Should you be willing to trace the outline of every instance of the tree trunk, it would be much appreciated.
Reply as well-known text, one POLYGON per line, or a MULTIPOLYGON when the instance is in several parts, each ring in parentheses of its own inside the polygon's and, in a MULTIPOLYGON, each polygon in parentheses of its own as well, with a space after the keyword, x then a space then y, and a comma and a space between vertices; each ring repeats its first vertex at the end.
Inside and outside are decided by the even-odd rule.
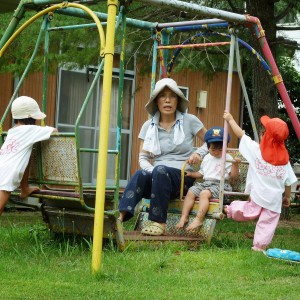
MULTIPOLYGON (((277 91, 273 80, 256 58, 254 58, 252 62, 253 66, 253 75, 252 79, 253 85, 253 112, 256 124, 260 128, 260 117, 263 115, 267 115, 273 117, 278 114, 277 95, 277 91)), ((265 32, 265 34, 273 55, 275 58, 275 46, 272 47, 272 42, 275 42, 276 38, 276 31, 275 12, 274 1, 270 0, 247 0, 247 13, 260 19, 260 21, 265 32)), ((257 38, 253 34, 253 48, 259 52, 263 57, 257 38)))

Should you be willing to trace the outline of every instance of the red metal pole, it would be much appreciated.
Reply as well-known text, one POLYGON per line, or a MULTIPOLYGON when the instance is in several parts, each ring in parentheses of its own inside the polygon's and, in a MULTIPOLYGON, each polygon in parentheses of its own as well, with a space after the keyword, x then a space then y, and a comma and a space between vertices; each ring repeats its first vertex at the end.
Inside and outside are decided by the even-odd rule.
POLYGON ((269 64, 271 68, 274 82, 277 88, 283 102, 285 106, 294 128, 297 135, 298 139, 300 139, 300 124, 293 106, 284 84, 280 73, 278 69, 275 61, 267 41, 265 37, 264 31, 258 18, 251 16, 246 16, 248 22, 254 24, 254 28, 253 28, 265 57, 269 64))

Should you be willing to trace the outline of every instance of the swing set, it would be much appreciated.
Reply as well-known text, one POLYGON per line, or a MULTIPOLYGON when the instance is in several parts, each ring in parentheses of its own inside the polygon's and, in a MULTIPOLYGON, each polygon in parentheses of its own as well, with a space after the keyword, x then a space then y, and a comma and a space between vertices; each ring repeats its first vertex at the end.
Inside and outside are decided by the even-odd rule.
MULTIPOLYGON (((74 132, 60 132, 48 140, 37 144, 32 153, 30 169, 30 181, 40 187, 40 191, 34 193, 32 197, 39 198, 43 218, 53 233, 66 232, 93 236, 93 248, 92 267, 94 272, 99 271, 101 265, 102 239, 113 236, 121 249, 125 249, 125 240, 138 238, 137 231, 143 228, 147 219, 149 200, 144 199, 140 207, 134 232, 124 234, 122 226, 118 221, 118 204, 120 192, 119 183, 120 179, 122 111, 125 65, 126 27, 130 26, 151 33, 153 38, 151 92, 158 77, 170 76, 176 59, 182 50, 188 48, 229 47, 229 55, 225 111, 230 111, 232 80, 235 57, 237 70, 256 140, 258 141, 257 132, 241 70, 239 48, 244 47, 250 52, 271 76, 284 103, 297 135, 300 139, 300 128, 298 120, 267 42, 263 28, 256 17, 232 13, 176 0, 141 0, 137 2, 155 6, 157 5, 188 12, 212 19, 164 23, 148 22, 126 17, 133 0, 107 0, 107 13, 92 11, 88 6, 88 1, 72 1, 42 0, 21 0, 13 15, 12 19, 0 41, 0 60, 12 42, 29 26, 39 18, 43 20, 32 54, 0 121, 1 145, 8 132, 3 130, 3 125, 9 113, 11 105, 18 94, 44 38, 44 58, 42 110, 46 112, 47 102, 47 78, 49 63, 49 55, 50 33, 55 31, 87 27, 86 23, 57 28, 53 25, 55 15, 74 16, 92 20, 91 27, 96 27, 99 37, 99 65, 76 120, 74 132), (101 73, 103 74, 100 122, 99 143, 98 148, 84 148, 80 142, 80 125, 94 89, 99 82, 101 73), (119 86, 117 114, 118 116, 115 145, 113 149, 108 149, 108 139, 113 63, 115 52, 115 41, 116 31, 120 32, 121 38, 119 86), (85 153, 94 153, 98 155, 97 180, 96 185, 92 186, 85 183, 82 175, 84 167, 81 156, 85 153), (249 45, 238 37, 237 25, 249 28, 258 40, 265 59, 249 45), (107 186, 106 181, 108 155, 115 155, 115 168, 114 184, 107 186), (173 34, 190 32, 193 34, 181 44, 169 44, 173 34), (197 38, 211 36, 227 40, 207 43, 194 43, 197 38), (27 9, 38 12, 18 28, 19 21, 24 18, 27 9), (106 34, 102 27, 106 26, 106 34)), ((170 202, 166 234, 162 239, 172 236, 182 240, 201 239, 209 242, 212 237, 216 220, 223 218, 223 198, 232 198, 247 196, 243 193, 248 165, 241 156, 240 178, 234 186, 234 192, 224 192, 224 170, 221 178, 219 199, 213 199, 203 227, 196 232, 188 233, 175 229, 182 206, 183 193, 181 188, 180 198, 170 202)), ((240 156, 237 149, 227 149, 228 124, 224 121, 224 135, 222 163, 225 164, 226 151, 234 156, 240 156)), ((191 215, 197 211, 196 203, 191 215)), ((16 191, 13 195, 18 196, 20 192, 16 191)))

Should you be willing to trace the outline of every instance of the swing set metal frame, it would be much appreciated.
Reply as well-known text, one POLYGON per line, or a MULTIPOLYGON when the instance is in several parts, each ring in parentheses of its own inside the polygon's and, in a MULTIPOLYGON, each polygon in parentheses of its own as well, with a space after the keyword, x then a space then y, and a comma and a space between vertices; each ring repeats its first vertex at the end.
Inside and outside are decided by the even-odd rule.
MULTIPOLYGON (((44 63, 43 98, 42 110, 46 109, 47 77, 49 58, 50 31, 65 30, 82 27, 92 26, 96 27, 99 35, 99 57, 101 57, 97 72, 85 99, 80 113, 77 119, 74 134, 59 133, 59 138, 74 139, 75 157, 78 169, 78 182, 74 183, 76 195, 65 197, 60 194, 44 196, 53 201, 68 200, 78 202, 87 213, 94 213, 92 269, 95 274, 101 270, 102 245, 105 215, 113 218, 115 231, 119 237, 120 248, 124 248, 124 241, 122 227, 117 218, 117 208, 119 193, 120 146, 121 132, 121 111, 124 77, 125 63, 126 26, 131 26, 141 29, 150 31, 154 37, 152 66, 151 91, 155 88, 158 60, 160 55, 160 76, 168 76, 171 71, 175 58, 168 64, 168 51, 173 48, 180 49, 188 47, 193 48, 197 47, 222 46, 230 45, 230 49, 225 110, 230 111, 230 104, 234 55, 236 53, 237 68, 250 117, 252 114, 241 71, 239 55, 239 44, 243 45, 254 54, 263 65, 274 81, 298 137, 300 140, 300 129, 299 122, 270 49, 259 19, 253 16, 237 14, 176 0, 139 0, 140 3, 186 11, 209 18, 204 20, 200 20, 166 23, 155 23, 129 18, 125 15, 133 0, 107 0, 107 13, 91 11, 85 4, 86 0, 76 1, 38 0, 21 0, 13 15, 12 19, 0 41, 0 60, 10 45, 29 25, 39 18, 44 18, 32 55, 24 72, 12 96, 8 106, 0 122, 0 133, 3 141, 6 134, 3 130, 3 123, 8 114, 11 104, 16 97, 41 44, 42 37, 44 34, 44 63), (79 148, 79 127, 82 115, 91 97, 93 89, 99 80, 102 70, 103 72, 103 93, 101 105, 99 144, 98 149, 79 148), (115 40, 115 33, 120 27, 121 39, 118 121, 116 149, 108 150, 108 139, 112 74, 115 40), (97 153, 102 159, 98 161, 97 178, 94 197, 95 201, 94 207, 87 205, 84 196, 84 183, 82 183, 80 153, 89 151, 97 153), (228 33, 213 33, 230 39, 230 42, 220 42, 208 44, 188 45, 190 41, 180 45, 169 45, 170 36, 175 32, 195 31, 204 34, 209 34, 207 29, 229 29, 228 33), (115 186, 108 187, 113 191, 114 205, 111 211, 105 210, 106 192, 108 188, 106 185, 107 153, 116 154, 116 167, 115 186), (50 22, 54 13, 92 19, 94 23, 81 25, 76 25, 57 28, 51 27, 50 22), (243 26, 249 28, 257 38, 265 59, 261 56, 251 47, 237 37, 235 26, 243 26), (17 29, 20 20, 24 18, 26 10, 39 10, 36 14, 17 29), (106 26, 106 34, 102 27, 106 26), (168 70, 164 66, 168 65, 168 70)), ((224 121, 224 138, 222 160, 224 165, 226 156, 228 124, 224 121)), ((222 175, 219 209, 222 213, 224 193, 224 171, 222 175)), ((251 116, 251 123, 255 132, 255 123, 251 116)), ((42 193, 36 193, 36 197, 43 198, 42 193)), ((42 168, 40 161, 39 167, 40 177, 42 168)), ((50 184, 58 182, 42 182, 50 184)), ((259 140, 256 132, 255 138, 259 140)))

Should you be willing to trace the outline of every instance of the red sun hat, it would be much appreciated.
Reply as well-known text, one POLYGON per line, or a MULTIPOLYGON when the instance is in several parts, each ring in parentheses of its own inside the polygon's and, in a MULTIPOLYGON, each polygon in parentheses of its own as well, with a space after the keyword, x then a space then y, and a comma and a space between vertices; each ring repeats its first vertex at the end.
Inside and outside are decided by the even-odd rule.
POLYGON ((276 166, 282 165, 286 165, 289 160, 289 155, 284 142, 288 138, 289 134, 289 130, 287 124, 282 120, 278 118, 271 118, 265 115, 261 117, 260 121, 265 128, 265 132, 260 143, 260 147, 263 159, 269 163, 276 166))

